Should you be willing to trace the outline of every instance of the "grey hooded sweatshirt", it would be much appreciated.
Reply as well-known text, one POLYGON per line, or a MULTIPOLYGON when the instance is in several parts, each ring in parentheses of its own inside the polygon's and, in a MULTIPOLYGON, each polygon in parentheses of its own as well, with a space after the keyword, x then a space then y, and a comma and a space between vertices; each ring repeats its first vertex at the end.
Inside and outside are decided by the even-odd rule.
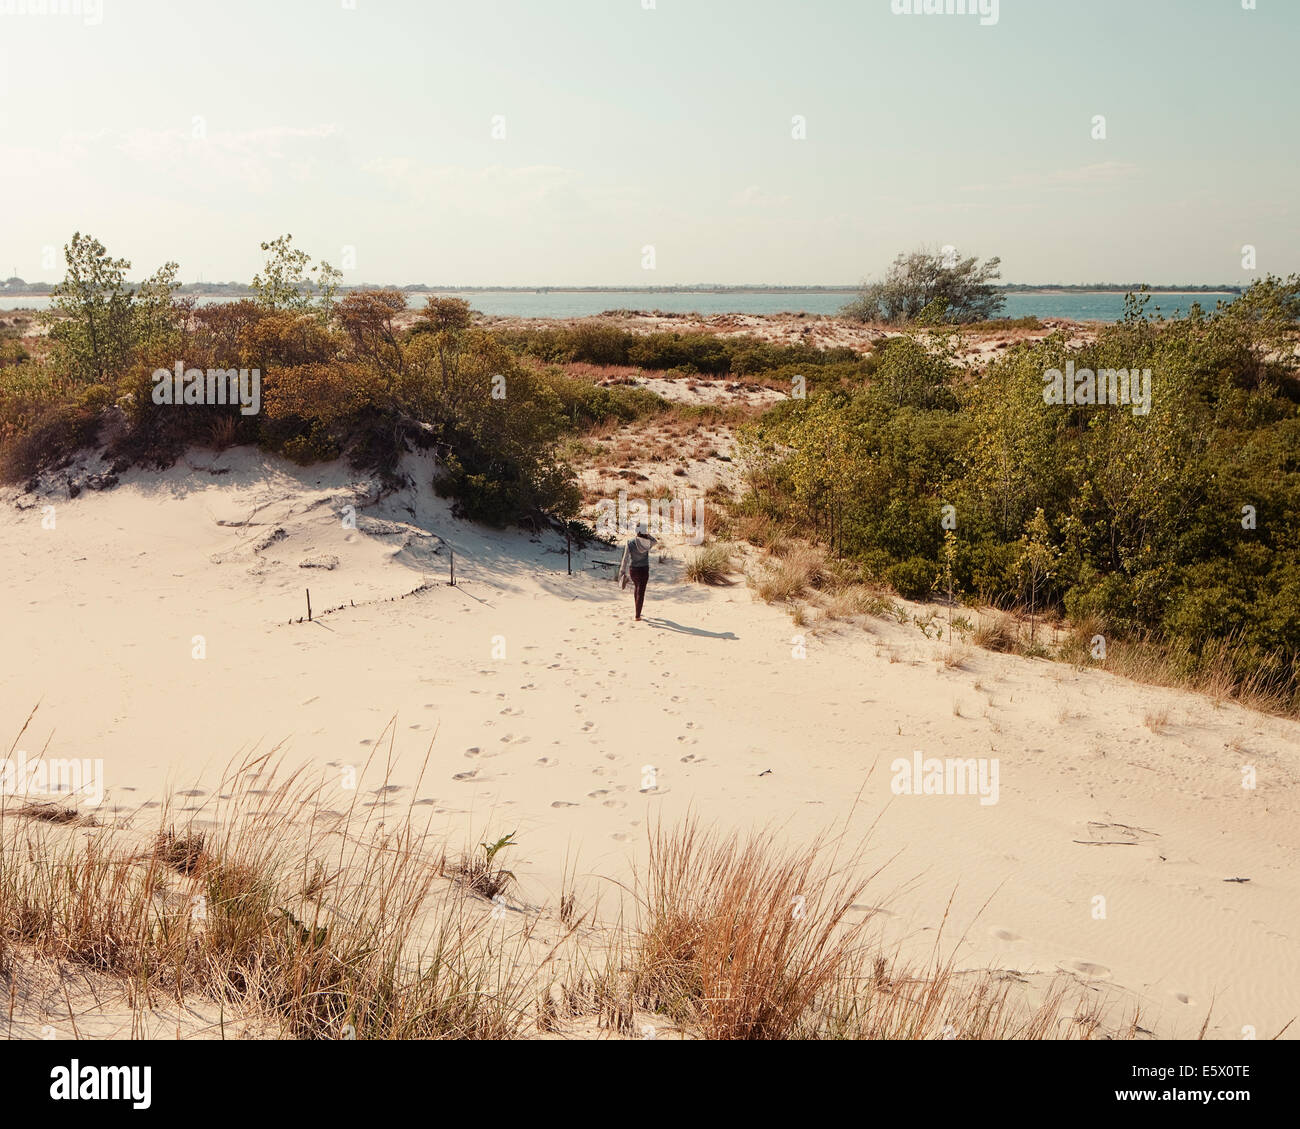
POLYGON ((620 576, 633 568, 648 568, 651 549, 657 542, 655 538, 647 534, 639 534, 634 538, 626 543, 619 569, 620 576))

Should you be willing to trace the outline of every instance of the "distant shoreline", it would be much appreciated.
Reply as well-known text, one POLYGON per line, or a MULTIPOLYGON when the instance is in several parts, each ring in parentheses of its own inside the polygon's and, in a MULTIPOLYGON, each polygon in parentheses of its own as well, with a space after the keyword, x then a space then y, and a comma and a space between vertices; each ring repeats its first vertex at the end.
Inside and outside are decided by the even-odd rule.
MULTIPOLYGON (((566 294, 589 293, 631 294, 716 294, 739 293, 751 294, 858 293, 860 286, 669 286, 655 287, 505 286, 428 286, 410 284, 393 288, 409 294, 499 293, 504 294, 526 294, 549 293, 566 294)), ((1128 293, 1138 291, 1142 284, 1030 286, 1023 284, 1010 284, 996 288, 1000 293, 1036 295, 1128 293)), ((181 286, 178 293, 182 295, 233 297, 254 297, 256 292, 244 287, 189 283, 181 286)), ((1228 295, 1244 293, 1244 287, 1161 286, 1147 288, 1146 292, 1152 294, 1185 294, 1228 295)), ((53 289, 32 290, 0 288, 0 297, 53 297, 53 289)), ((363 283, 339 289, 343 293, 387 288, 376 284, 363 283)))

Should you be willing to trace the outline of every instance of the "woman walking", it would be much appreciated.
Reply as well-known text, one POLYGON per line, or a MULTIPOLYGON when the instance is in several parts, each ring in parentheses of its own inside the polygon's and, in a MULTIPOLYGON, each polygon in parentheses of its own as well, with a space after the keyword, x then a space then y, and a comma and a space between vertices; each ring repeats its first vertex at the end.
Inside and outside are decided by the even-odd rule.
POLYGON ((657 542, 648 532, 648 526, 644 521, 637 525, 636 537, 626 543, 619 569, 620 587, 626 587, 629 578, 633 584, 636 621, 640 621, 643 603, 649 575, 649 559, 650 551, 657 542))

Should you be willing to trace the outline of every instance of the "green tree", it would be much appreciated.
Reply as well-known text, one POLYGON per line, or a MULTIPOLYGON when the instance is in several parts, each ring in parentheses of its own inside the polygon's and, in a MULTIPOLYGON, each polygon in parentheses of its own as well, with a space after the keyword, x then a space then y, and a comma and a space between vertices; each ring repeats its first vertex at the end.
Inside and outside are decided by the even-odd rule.
POLYGON ((134 303, 134 334, 136 347, 143 352, 154 352, 169 349, 180 355, 180 339, 193 304, 190 300, 177 301, 176 294, 180 285, 177 279, 178 264, 170 260, 141 284, 134 303))
POLYGON ((996 316, 1004 304, 1004 296, 990 283, 1000 277, 1000 258, 994 257, 980 265, 977 257, 960 258, 949 251, 936 251, 925 248, 897 256, 884 280, 865 284, 858 297, 843 310, 845 316, 869 322, 905 323, 924 320, 926 324, 959 323, 983 320, 996 316))
POLYGON ((136 341, 132 303, 135 292, 126 284, 125 273, 131 266, 128 260, 112 258, 98 239, 76 232, 64 250, 67 269, 64 280, 55 287, 51 309, 41 316, 50 329, 55 364, 77 383, 103 383, 120 374, 132 358, 136 341))
POLYGON ((254 276, 251 285, 256 292, 258 302, 272 312, 283 309, 305 311, 312 307, 312 293, 320 294, 320 312, 328 316, 332 311, 341 272, 323 260, 313 266, 310 254, 293 246, 293 235, 285 234, 269 242, 262 242, 260 248, 269 254, 263 270, 254 276))
POLYGON ((1039 592, 1053 575, 1057 558, 1057 554, 1052 545, 1050 528, 1043 510, 1039 508, 1027 524, 1025 533, 1020 539, 1020 553, 1016 564, 1028 589, 1031 619, 1031 647, 1036 640, 1036 615, 1039 592))

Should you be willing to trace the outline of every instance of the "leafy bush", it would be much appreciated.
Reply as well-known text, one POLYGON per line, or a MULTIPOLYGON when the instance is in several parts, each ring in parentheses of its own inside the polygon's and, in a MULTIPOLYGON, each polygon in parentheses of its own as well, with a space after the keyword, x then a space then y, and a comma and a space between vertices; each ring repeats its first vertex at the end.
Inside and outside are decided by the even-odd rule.
POLYGON ((1216 658, 1213 670, 1232 672, 1238 692, 1300 701, 1300 686, 1292 680, 1300 650, 1300 362, 1295 351, 1300 277, 1260 282, 1237 303, 1170 322, 1146 317, 1144 296, 1131 296, 1124 322, 1101 329, 1092 344, 1070 349, 1061 333, 1010 351, 975 376, 962 370, 941 338, 897 339, 881 349, 869 385, 813 386, 808 400, 776 406, 741 434, 750 493, 741 510, 760 513, 795 536, 814 537, 911 599, 925 598, 944 568, 942 515, 956 517, 953 588, 995 605, 1067 613, 1073 620, 1095 622, 1110 639, 1147 639, 1180 655, 1186 671, 1200 671, 1204 649, 1226 638, 1236 639, 1232 662, 1216 658), (1151 372, 1151 395, 1126 404, 1054 404, 1044 401, 1045 374, 1068 363, 1079 370, 1151 372))

